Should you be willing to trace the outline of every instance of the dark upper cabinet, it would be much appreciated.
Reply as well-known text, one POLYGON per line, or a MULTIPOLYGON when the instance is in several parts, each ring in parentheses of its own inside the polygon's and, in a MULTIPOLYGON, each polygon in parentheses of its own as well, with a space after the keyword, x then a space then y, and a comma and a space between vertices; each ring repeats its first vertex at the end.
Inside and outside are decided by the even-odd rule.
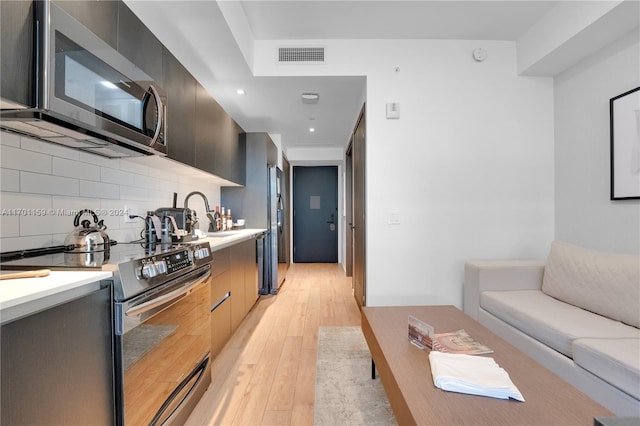
POLYGON ((118 26, 118 51, 152 78, 155 83, 164 89, 163 58, 163 45, 155 36, 124 3, 118 2, 119 5, 118 14, 119 21, 118 26))
MULTIPOLYGON (((244 131, 208 93, 129 8, 122 1, 103 1, 79 0, 67 1, 53 0, 56 4, 123 55, 152 78, 166 92, 168 105, 168 157, 244 186, 246 179, 246 155, 245 138, 240 136, 244 131)), ((34 7, 32 1, 16 0, 0 0, 0 42, 1 46, 0 71, 0 97, 29 107, 34 104, 33 93, 34 42, 33 33, 34 7)))
POLYGON ((0 8, 0 96, 7 100, 27 106, 33 106, 33 61, 34 57, 33 30, 33 3, 28 1, 9 1, 1 0, 0 8))
POLYGON ((244 138, 239 137, 244 131, 209 94, 203 86, 197 83, 196 104, 196 126, 195 130, 196 146, 195 164, 197 168, 206 171, 233 182, 244 185, 245 181, 245 157, 246 151, 244 138))
POLYGON ((118 32, 114 29, 118 29, 118 9, 120 1, 102 1, 80 0, 65 1, 53 0, 56 4, 115 49, 117 49, 117 42, 118 32))
POLYGON ((168 109, 168 122, 167 126, 168 140, 168 157, 184 164, 195 166, 195 138, 196 116, 196 80, 165 47, 163 51, 164 89, 167 95, 168 109))

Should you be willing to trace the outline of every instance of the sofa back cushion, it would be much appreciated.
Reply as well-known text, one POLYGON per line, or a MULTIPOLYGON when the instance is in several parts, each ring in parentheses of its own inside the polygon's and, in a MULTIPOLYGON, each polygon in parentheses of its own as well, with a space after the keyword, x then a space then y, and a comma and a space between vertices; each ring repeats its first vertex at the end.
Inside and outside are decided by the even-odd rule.
POLYGON ((559 241, 553 241, 547 260, 543 276, 542 291, 552 297, 595 313, 640 328, 640 256, 601 253, 559 241))

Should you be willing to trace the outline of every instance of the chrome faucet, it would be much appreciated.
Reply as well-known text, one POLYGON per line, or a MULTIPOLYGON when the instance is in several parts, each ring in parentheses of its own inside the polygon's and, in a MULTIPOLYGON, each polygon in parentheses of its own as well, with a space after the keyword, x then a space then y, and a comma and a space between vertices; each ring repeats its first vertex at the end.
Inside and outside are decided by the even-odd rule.
POLYGON ((192 191, 194 192, 191 192, 185 197, 184 204, 185 209, 188 208, 188 199, 193 195, 199 195, 203 198, 205 206, 206 211, 206 215, 210 222, 208 232, 214 232, 215 221, 213 217, 210 212, 211 211, 209 205, 208 200, 205 195, 201 192, 197 191, 192 191))

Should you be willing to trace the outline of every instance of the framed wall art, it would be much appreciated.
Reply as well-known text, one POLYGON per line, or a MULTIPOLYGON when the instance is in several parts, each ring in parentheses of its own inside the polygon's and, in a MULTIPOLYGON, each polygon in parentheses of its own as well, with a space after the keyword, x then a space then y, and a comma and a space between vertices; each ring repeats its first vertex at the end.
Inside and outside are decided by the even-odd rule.
POLYGON ((610 146, 611 200, 640 199, 640 86, 610 99, 610 146))

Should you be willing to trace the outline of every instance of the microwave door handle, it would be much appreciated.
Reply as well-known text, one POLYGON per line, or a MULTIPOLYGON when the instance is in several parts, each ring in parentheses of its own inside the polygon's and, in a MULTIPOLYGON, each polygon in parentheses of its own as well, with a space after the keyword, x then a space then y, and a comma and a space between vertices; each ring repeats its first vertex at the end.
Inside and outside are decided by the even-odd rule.
POLYGON ((205 281, 211 276, 211 271, 209 270, 204 275, 193 280, 188 281, 184 285, 177 289, 168 293, 130 308, 125 311, 125 315, 131 317, 140 315, 159 306, 176 302, 185 297, 191 290, 205 281))
MULTIPOLYGON (((154 97, 157 111, 156 110, 157 116, 156 127, 150 145, 154 145, 157 141, 159 136, 165 119, 163 116, 163 106, 161 97, 159 93, 156 88, 152 85, 150 85, 146 97, 150 94, 154 97)), ((148 106, 148 98, 145 104, 145 110, 148 106)))

